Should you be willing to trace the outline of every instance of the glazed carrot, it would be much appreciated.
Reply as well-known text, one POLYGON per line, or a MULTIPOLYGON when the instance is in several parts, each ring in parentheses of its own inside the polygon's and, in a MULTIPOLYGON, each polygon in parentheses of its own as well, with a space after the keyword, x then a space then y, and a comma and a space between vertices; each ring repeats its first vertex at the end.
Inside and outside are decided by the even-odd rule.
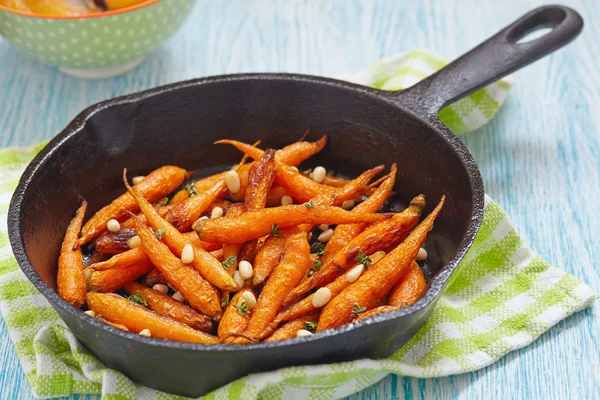
POLYGON ((249 321, 250 320, 252 308, 247 304, 242 296, 248 291, 254 295, 256 294, 249 289, 244 289, 237 292, 225 309, 223 317, 218 326, 218 338, 224 343, 238 344, 245 343, 250 343, 251 341, 243 337, 249 321))
POLYGON ((87 300, 89 308, 109 321, 126 326, 132 332, 140 332, 147 328, 151 333, 152 337, 168 339, 178 341, 206 344, 215 344, 219 342, 217 338, 204 332, 196 330, 182 323, 170 318, 161 315, 144 307, 115 294, 87 293, 87 300))
POLYGON ((88 269, 90 274, 86 282, 88 290, 96 292, 113 292, 122 288, 129 283, 150 272, 154 267, 148 258, 139 259, 135 259, 130 252, 126 252, 112 257, 112 258, 104 263, 114 263, 116 265, 112 268, 97 270, 94 268, 97 264, 88 269))
MULTIPOLYGON (((171 166, 164 166, 153 171, 144 178, 136 187, 139 193, 151 203, 167 195, 180 185, 186 177, 187 172, 179 167, 171 166)), ((99 211, 87 221, 82 230, 82 237, 78 240, 78 245, 83 245, 106 231, 106 225, 109 220, 114 219, 124 220, 125 216, 120 213, 124 210, 134 212, 138 210, 136 201, 128 193, 124 193, 99 211)))
POLYGON ((270 275, 275 267, 279 263, 286 241, 293 232, 290 230, 283 230, 279 236, 269 236, 265 241, 262 247, 258 251, 254 259, 252 283, 253 286, 259 286, 263 284, 270 275))
POLYGON ((398 307, 390 305, 383 305, 364 312, 354 319, 354 321, 359 321, 370 317, 384 312, 394 311, 399 309, 398 307))
POLYGON ((327 143, 328 138, 325 134, 321 138, 314 142, 302 141, 293 143, 281 149, 276 152, 277 157, 284 163, 291 166, 297 166, 303 162, 321 151, 327 143))
POLYGON ((148 308, 160 314, 171 318, 187 325, 192 328, 206 332, 210 332, 213 327, 212 320, 206 316, 199 313, 193 309, 165 294, 153 289, 147 287, 136 282, 132 282, 123 288, 128 294, 137 296, 138 300, 143 301, 148 308))
POLYGON ((168 246, 156 237, 150 228, 136 220, 136 231, 142 242, 142 248, 152 262, 160 271, 163 276, 174 288, 178 290, 194 309, 210 317, 214 320, 218 322, 222 315, 219 294, 215 288, 201 276, 197 270, 185 264, 178 258, 172 254, 168 246))
MULTIPOLYGON (((338 251, 352 239, 358 235, 364 228, 366 224, 343 224, 336 227, 333 235, 327 243, 321 262, 325 263, 331 259, 338 251)), ((376 213, 383 205, 389 196, 395 183, 396 165, 393 164, 390 173, 387 178, 376 191, 363 202, 354 207, 353 212, 376 213)))
POLYGON ((281 261, 276 267, 272 274, 266 283, 258 299, 256 307, 249 322, 246 332, 246 336, 251 339, 261 339, 267 334, 266 329, 275 317, 281 306, 282 301, 289 291, 299 283, 306 273, 309 267, 310 249, 306 237, 306 233, 301 232, 294 234, 287 240, 281 261))
POLYGON ((129 329, 124 325, 111 322, 101 317, 95 317, 106 324, 116 328, 122 330, 129 332, 129 329))
MULTIPOLYGON (((172 205, 167 205, 165 206, 155 207, 156 211, 158 212, 160 216, 164 217, 167 213, 172 207, 172 205)), ((127 220, 121 224, 121 230, 128 229, 132 229, 134 225, 133 221, 127 220)), ((143 223, 147 225, 148 223, 146 216, 142 213, 140 213, 136 215, 143 223)))
MULTIPOLYGON (((283 162, 276 154, 275 162, 276 170, 276 182, 286 190, 289 195, 301 202, 305 202, 322 193, 331 193, 333 188, 318 183, 300 173, 297 169, 283 162)), ((254 146, 233 140, 221 140, 214 143, 217 144, 230 144, 251 157, 256 160, 263 156, 264 152, 254 146)))
POLYGON ((388 301, 390 305, 402 308, 408 307, 416 302, 423 295, 426 290, 427 286, 422 270, 417 263, 413 261, 410 265, 406 274, 395 287, 391 290, 388 301))
POLYGON ((103 255, 112 255, 121 253, 129 249, 127 242, 131 237, 135 236, 135 232, 133 229, 124 227, 123 223, 120 230, 116 232, 107 232, 96 239, 94 243, 94 252, 103 255))
POLYGON ((322 183, 328 186, 337 187, 342 187, 346 185, 349 181, 348 180, 330 175, 326 175, 325 179, 322 183))
POLYGON ((347 287, 337 296, 332 299, 324 308, 318 321, 317 332, 331 329, 352 321, 356 316, 357 309, 365 311, 376 307, 378 302, 388 295, 393 286, 399 281, 408 269, 433 226, 434 221, 441 211, 445 201, 444 195, 436 208, 416 227, 404 241, 389 253, 379 262, 363 273, 356 282, 347 287))
MULTIPOLYGON (((238 243, 225 243, 222 247, 224 260, 232 260, 231 262, 224 266, 224 268, 229 275, 233 276, 237 268, 239 261, 239 252, 242 245, 238 243)), ((245 205, 238 203, 236 203, 227 210, 226 217, 236 217, 243 214, 245 211, 245 205)), ((233 290, 237 290, 237 287, 232 289, 233 290)))
POLYGON ((86 287, 85 283, 82 250, 76 245, 87 207, 87 202, 84 201, 77 211, 75 216, 70 223, 67 229, 62 245, 58 263, 57 286, 57 290, 60 297, 74 306, 80 308, 84 304, 85 300, 86 287))
POLYGON ((307 329, 307 323, 315 323, 318 319, 319 313, 317 312, 302 316, 287 323, 282 326, 276 330, 268 337, 263 341, 268 342, 279 341, 283 340, 290 339, 297 337, 297 332, 302 329, 307 329))
POLYGON ((166 214, 164 219, 174 226, 177 229, 182 232, 188 231, 192 226, 192 225, 208 208, 213 201, 224 191, 226 191, 226 185, 224 180, 219 180, 214 186, 209 189, 189 198, 183 203, 174 204, 170 210, 166 214))
POLYGON ((193 227, 201 240, 210 242, 241 243, 267 235, 273 230, 274 225, 282 228, 305 223, 314 224, 330 224, 372 222, 388 218, 390 214, 372 214, 356 213, 336 207, 308 207, 304 205, 291 205, 250 211, 238 217, 213 219, 200 221, 193 227))
POLYGON ((287 307, 313 288, 322 286, 332 281, 344 271, 350 261, 354 261, 361 250, 366 255, 370 255, 379 250, 388 251, 395 247, 405 239, 418 221, 425 204, 424 196, 418 196, 411 201, 409 207, 391 218, 369 227, 350 241, 323 265, 322 268, 291 291, 283 302, 287 307))
MULTIPOLYGON (((128 191, 137 202, 141 210, 146 216, 151 226, 155 231, 163 230, 163 240, 171 250, 177 257, 181 257, 184 247, 189 244, 192 249, 193 258, 188 264, 198 270, 204 279, 221 289, 228 290, 233 290, 237 289, 236 283, 222 267, 222 264, 208 252, 200 247, 193 245, 186 237, 159 215, 152 205, 145 200, 137 191, 128 184, 126 177, 126 170, 123 171, 123 181, 128 191)), ((190 200, 194 200, 193 196, 190 200)))
MULTIPOLYGON (((297 302, 288 308, 278 314, 271 325, 271 328, 278 326, 281 322, 295 319, 320 308, 313 305, 314 294, 312 294, 297 302)), ((343 291, 342 290, 348 286, 355 277, 351 278, 352 269, 344 274, 339 276, 332 282, 325 286, 331 292, 331 298, 333 298, 343 291)), ((373 263, 372 265, 380 261, 385 256, 385 252, 378 252, 371 256, 373 263)))

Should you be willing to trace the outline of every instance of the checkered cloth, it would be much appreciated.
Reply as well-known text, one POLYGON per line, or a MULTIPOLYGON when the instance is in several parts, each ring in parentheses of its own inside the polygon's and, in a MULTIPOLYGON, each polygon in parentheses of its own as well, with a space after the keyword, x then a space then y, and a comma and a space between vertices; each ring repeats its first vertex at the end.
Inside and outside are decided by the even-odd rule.
MULTIPOLYGON (((365 360, 327 365, 289 368, 245 377, 207 395, 206 399, 336 399, 364 389, 391 373, 417 377, 431 377, 462 373, 479 369, 494 362, 509 352, 529 344, 560 320, 589 306, 596 297, 589 286, 573 276, 550 265, 531 251, 515 231, 507 216, 495 202, 486 196, 484 220, 472 247, 460 265, 429 319, 417 334, 393 356, 384 360, 365 360)), ((169 399, 177 397, 134 384, 121 373, 106 368, 83 348, 65 326, 51 306, 22 274, 11 252, 6 231, 6 214, 10 198, 26 165, 43 146, 28 150, 4 149, 0 155, 0 308, 33 392, 37 397, 52 397, 88 393, 101 394, 103 399, 169 399)), ((354 82, 389 90, 400 90, 412 85, 443 66, 446 62, 435 55, 421 51, 413 51, 385 59, 346 79, 354 82)), ((441 110, 440 117, 456 134, 476 129, 486 123, 501 106, 511 86, 511 79, 503 79, 441 110)))

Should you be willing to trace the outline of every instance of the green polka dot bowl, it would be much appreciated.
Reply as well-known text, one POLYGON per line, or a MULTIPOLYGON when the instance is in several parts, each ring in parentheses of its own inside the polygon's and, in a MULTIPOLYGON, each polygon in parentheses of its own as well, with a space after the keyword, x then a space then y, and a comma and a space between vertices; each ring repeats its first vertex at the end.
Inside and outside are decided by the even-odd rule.
POLYGON ((196 2, 195 0, 150 0, 138 5, 118 10, 82 16, 53 17, 27 13, 0 6, 0 34, 17 49, 43 63, 59 67, 64 73, 81 78, 94 79, 105 78, 126 73, 139 65, 148 54, 154 50, 179 29, 190 14, 196 2))

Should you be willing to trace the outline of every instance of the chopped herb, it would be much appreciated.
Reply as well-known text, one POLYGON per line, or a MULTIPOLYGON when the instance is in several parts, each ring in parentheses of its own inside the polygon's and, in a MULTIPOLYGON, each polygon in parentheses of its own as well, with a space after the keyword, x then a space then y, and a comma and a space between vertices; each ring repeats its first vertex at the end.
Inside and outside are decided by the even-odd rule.
POLYGON ((316 332, 316 328, 317 324, 316 322, 306 322, 304 326, 304 329, 313 333, 315 333, 316 332))
POLYGON ((222 262, 222 264, 224 267, 228 267, 232 265, 235 262, 236 258, 235 256, 229 256, 226 260, 222 262))
POLYGON ((145 306, 147 306, 147 303, 145 298, 139 291, 134 294, 128 297, 128 301, 129 300, 135 303, 145 306))
POLYGON ((307 208, 312 208, 314 207, 313 200, 311 200, 303 205, 307 208))
POLYGON ((315 273, 322 267, 323 263, 319 260, 315 260, 314 263, 314 267, 309 271, 308 276, 312 276, 315 273))
POLYGON ((229 301, 229 297, 228 295, 222 299, 221 302, 221 307, 224 307, 228 305, 229 301))
POLYGON ((353 310, 350 316, 353 318, 357 318, 363 313, 367 310, 365 309, 367 308, 359 306, 358 304, 354 304, 353 306, 353 310))
POLYGON ((155 233, 154 231, 155 236, 159 239, 162 239, 165 233, 165 230, 161 228, 159 228, 155 233))
POLYGON ((279 237, 281 235, 281 231, 278 228, 277 224, 273 224, 272 226, 272 230, 271 235, 274 237, 279 237))
POLYGON ((240 306, 234 305, 233 307, 236 309, 240 316, 244 316, 246 314, 250 314, 249 308, 247 303, 246 302, 242 302, 240 306))
POLYGON ((358 255, 355 259, 358 263, 363 265, 366 271, 369 267, 372 262, 372 259, 365 254, 362 250, 360 250, 358 255))
POLYGON ((192 197, 199 194, 195 186, 195 184, 193 181, 185 186, 185 188, 188 192, 190 197, 192 197))
POLYGON ((163 197, 153 204, 154 206, 158 207, 167 205, 169 200, 168 197, 163 197))
POLYGON ((322 242, 318 241, 315 241, 311 246, 311 253, 317 253, 317 254, 319 258, 323 256, 325 250, 326 244, 322 242))

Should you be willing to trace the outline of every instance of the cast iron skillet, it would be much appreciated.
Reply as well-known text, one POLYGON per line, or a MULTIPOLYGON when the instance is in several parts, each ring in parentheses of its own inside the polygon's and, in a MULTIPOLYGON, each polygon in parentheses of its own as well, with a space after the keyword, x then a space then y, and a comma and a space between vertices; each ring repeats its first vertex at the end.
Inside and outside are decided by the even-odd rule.
POLYGON ((183 82, 100 103, 85 110, 33 160, 23 175, 10 205, 8 224, 11 244, 23 272, 49 301, 79 340, 106 365, 121 371, 137 382, 163 391, 195 397, 248 374, 294 365, 315 364, 365 358, 389 357, 423 325, 456 267, 472 243, 483 218, 484 192, 479 170, 464 145, 436 118, 440 108, 563 46, 578 35, 584 23, 576 12, 560 5, 537 8, 428 79, 401 93, 384 92, 334 80, 310 76, 275 74, 227 75, 183 82), (133 176, 169 163, 207 173, 239 161, 239 153, 227 146, 211 145, 215 140, 226 137, 251 142, 261 138, 263 146, 280 147, 295 141, 308 126, 312 137, 329 134, 329 145, 314 162, 352 175, 378 164, 399 164, 396 190, 404 202, 422 192, 429 201, 427 213, 443 194, 447 194, 447 203, 426 244, 430 255, 427 267, 434 275, 426 295, 413 306, 309 337, 274 343, 246 345, 198 345, 148 338, 118 330, 85 315, 59 298, 54 289, 59 247, 67 225, 83 197, 90 202, 90 214, 124 191, 120 179, 123 167, 127 167, 133 176), (519 45, 518 40, 541 26, 553 29, 542 37, 519 45))

